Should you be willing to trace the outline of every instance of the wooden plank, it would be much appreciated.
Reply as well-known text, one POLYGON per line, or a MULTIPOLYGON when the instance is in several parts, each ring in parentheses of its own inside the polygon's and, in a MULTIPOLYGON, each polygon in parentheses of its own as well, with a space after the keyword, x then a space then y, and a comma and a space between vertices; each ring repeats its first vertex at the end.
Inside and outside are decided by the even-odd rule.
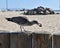
POLYGON ((56 34, 58 35, 54 34, 56 35, 53 35, 53 48, 60 48, 60 35, 56 34))
POLYGON ((9 46, 9 33, 0 33, 0 48, 9 48, 10 44, 9 46))
POLYGON ((10 36, 10 48, 31 48, 31 36, 26 35, 28 34, 22 33, 11 33, 10 36))
POLYGON ((33 33, 32 36, 32 48, 52 48, 52 37, 48 37, 51 35, 47 34, 35 33, 33 33))

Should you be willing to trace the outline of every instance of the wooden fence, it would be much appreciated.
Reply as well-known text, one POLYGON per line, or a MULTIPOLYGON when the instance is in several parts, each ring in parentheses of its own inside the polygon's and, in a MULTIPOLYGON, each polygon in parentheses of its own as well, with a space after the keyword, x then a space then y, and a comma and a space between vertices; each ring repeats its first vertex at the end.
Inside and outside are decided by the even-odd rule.
POLYGON ((58 35, 54 34, 51 36, 50 35, 52 34, 48 33, 47 34, 45 33, 35 33, 35 32, 28 35, 28 34, 22 32, 18 32, 10 33, 1 32, 0 35, 0 48, 60 48, 60 35, 56 34, 58 35))

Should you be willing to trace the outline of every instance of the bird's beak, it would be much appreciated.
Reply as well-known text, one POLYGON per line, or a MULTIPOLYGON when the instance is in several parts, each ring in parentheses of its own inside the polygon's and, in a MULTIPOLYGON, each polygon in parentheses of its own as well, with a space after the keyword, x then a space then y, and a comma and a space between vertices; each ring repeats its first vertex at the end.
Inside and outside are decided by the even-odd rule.
POLYGON ((37 24, 39 25, 37 26, 42 27, 42 24, 40 23, 37 24))

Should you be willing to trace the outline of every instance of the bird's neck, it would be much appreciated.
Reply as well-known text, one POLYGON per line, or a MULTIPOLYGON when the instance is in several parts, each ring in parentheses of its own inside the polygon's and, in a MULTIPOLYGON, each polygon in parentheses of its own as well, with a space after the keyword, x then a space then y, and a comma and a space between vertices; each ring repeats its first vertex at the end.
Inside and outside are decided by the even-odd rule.
POLYGON ((27 24, 32 25, 36 23, 30 22, 27 24))

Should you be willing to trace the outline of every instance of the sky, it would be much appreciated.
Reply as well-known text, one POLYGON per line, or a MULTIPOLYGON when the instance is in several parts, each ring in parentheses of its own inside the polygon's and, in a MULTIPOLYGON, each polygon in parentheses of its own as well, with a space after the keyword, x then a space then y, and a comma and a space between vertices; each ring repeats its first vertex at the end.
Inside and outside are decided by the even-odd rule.
MULTIPOLYGON (((23 8, 27 9, 38 8, 36 7, 41 6, 51 8, 55 10, 59 10, 60 9, 59 6, 60 3, 59 2, 60 0, 7 0, 8 4, 7 2, 8 6, 7 4, 9 10, 10 9, 23 9, 23 8)), ((6 0, 0 0, 0 11, 2 9, 6 9, 6 0)))

